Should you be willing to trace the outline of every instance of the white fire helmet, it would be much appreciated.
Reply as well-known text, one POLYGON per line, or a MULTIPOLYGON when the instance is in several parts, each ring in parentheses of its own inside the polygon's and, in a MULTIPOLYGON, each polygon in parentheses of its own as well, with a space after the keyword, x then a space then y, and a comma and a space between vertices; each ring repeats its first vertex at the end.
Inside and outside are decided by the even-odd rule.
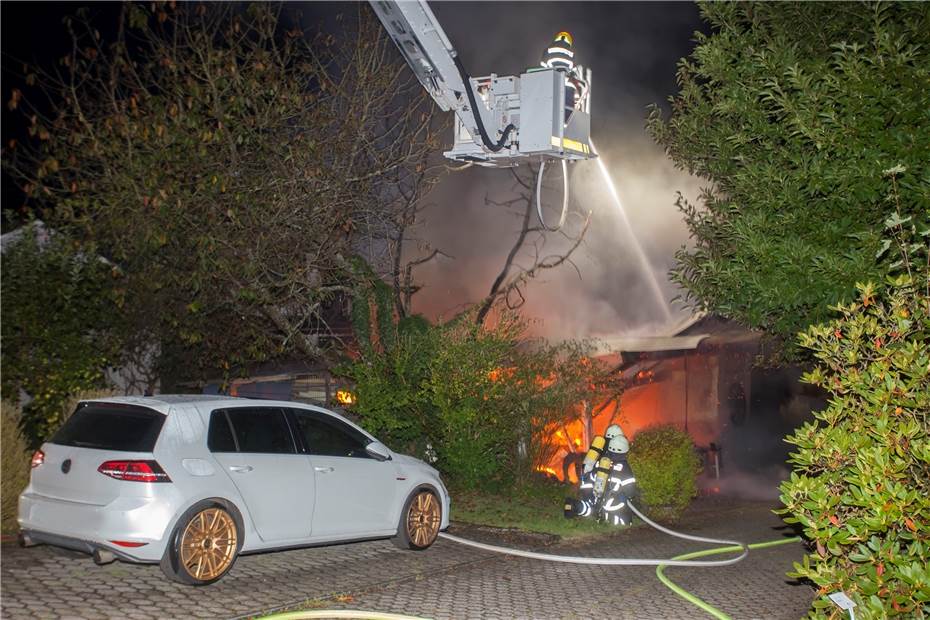
POLYGON ((609 441, 616 437, 623 437, 624 434, 620 426, 616 424, 611 424, 613 425, 608 426, 604 434, 605 438, 609 441))
POLYGON ((607 450, 609 453, 622 455, 627 453, 629 450, 629 443, 626 437, 622 435, 620 435, 609 440, 607 450))

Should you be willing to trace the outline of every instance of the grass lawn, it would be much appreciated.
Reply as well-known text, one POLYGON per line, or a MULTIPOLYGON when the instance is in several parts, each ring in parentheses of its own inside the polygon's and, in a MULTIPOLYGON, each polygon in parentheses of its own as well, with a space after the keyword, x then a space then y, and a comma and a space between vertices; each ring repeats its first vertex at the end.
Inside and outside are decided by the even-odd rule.
POLYGON ((564 497, 576 497, 576 490, 574 486, 540 480, 519 484, 514 489, 484 490, 467 490, 450 486, 450 493, 452 497, 451 520, 465 523, 503 527, 556 535, 567 538, 576 538, 602 535, 616 532, 618 528, 589 519, 566 519, 563 514, 564 497))

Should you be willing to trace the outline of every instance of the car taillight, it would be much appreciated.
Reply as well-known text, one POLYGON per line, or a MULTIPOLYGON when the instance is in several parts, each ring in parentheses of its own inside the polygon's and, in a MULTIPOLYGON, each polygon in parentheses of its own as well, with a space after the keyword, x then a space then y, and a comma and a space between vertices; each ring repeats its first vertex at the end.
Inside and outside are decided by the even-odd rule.
POLYGON ((98 472, 118 480, 144 482, 172 482, 168 476, 157 462, 152 460, 113 460, 102 463, 98 468, 98 472))
POLYGON ((40 450, 36 450, 32 456, 31 463, 31 467, 35 468, 43 464, 45 459, 44 451, 40 450))

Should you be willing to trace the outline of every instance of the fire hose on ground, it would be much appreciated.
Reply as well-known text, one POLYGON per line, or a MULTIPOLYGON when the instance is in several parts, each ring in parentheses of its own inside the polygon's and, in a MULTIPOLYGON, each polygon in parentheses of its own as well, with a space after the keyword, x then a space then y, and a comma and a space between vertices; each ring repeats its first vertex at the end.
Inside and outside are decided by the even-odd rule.
MULTIPOLYGON (((671 581, 664 573, 665 564, 656 567, 656 575, 662 583, 676 594, 705 611, 719 620, 731 620, 731 617, 671 581)), ((711 549, 688 553, 677 556, 673 560, 687 560, 693 558, 722 553, 737 551, 739 547, 731 546, 711 549)), ((760 549, 800 541, 800 537, 792 537, 746 545, 750 549, 760 549)))
POLYGON ((706 567, 731 565, 741 561, 748 555, 749 547, 743 543, 736 541, 695 536, 676 532, 658 524, 646 517, 630 502, 630 507, 639 518, 652 527, 662 532, 678 538, 700 542, 715 543, 738 546, 742 551, 739 556, 723 560, 686 560, 664 559, 634 558, 606 558, 579 556, 567 556, 527 551, 492 545, 463 539, 443 532, 438 535, 444 538, 462 544, 489 551, 533 559, 587 565, 610 566, 697 566, 706 567))
MULTIPOLYGON (((720 620, 731 620, 729 616, 671 581, 664 573, 665 566, 717 567, 736 564, 746 558, 750 549, 760 549, 800 541, 799 536, 751 544, 736 541, 684 534, 667 528, 651 520, 630 502, 630 507, 639 518, 655 529, 674 537, 698 542, 721 543, 726 546, 682 554, 670 559, 630 558, 607 558, 550 554, 510 548, 473 541, 442 532, 438 536, 453 542, 491 552, 538 560, 586 565, 609 566, 656 566, 656 575, 663 584, 679 596, 720 620), (738 556, 722 560, 695 560, 694 558, 740 551, 738 556)), ((280 613, 264 616, 265 620, 308 620, 314 618, 347 618, 373 620, 425 620, 419 617, 359 610, 312 610, 280 613)))

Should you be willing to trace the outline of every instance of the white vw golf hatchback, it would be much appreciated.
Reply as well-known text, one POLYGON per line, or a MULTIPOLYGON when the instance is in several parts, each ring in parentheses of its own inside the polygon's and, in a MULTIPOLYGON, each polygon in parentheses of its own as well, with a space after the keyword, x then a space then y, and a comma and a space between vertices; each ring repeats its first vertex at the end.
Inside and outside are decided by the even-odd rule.
POLYGON ((82 402, 66 423, 33 457, 31 482, 19 499, 20 542, 26 546, 43 543, 90 552, 99 564, 119 559, 135 562, 159 563, 167 576, 183 583, 203 586, 218 580, 231 568, 238 554, 334 542, 390 537, 402 548, 425 550, 448 525, 449 497, 436 470, 418 459, 394 453, 362 429, 331 411, 298 403, 209 396, 122 397, 82 402))

